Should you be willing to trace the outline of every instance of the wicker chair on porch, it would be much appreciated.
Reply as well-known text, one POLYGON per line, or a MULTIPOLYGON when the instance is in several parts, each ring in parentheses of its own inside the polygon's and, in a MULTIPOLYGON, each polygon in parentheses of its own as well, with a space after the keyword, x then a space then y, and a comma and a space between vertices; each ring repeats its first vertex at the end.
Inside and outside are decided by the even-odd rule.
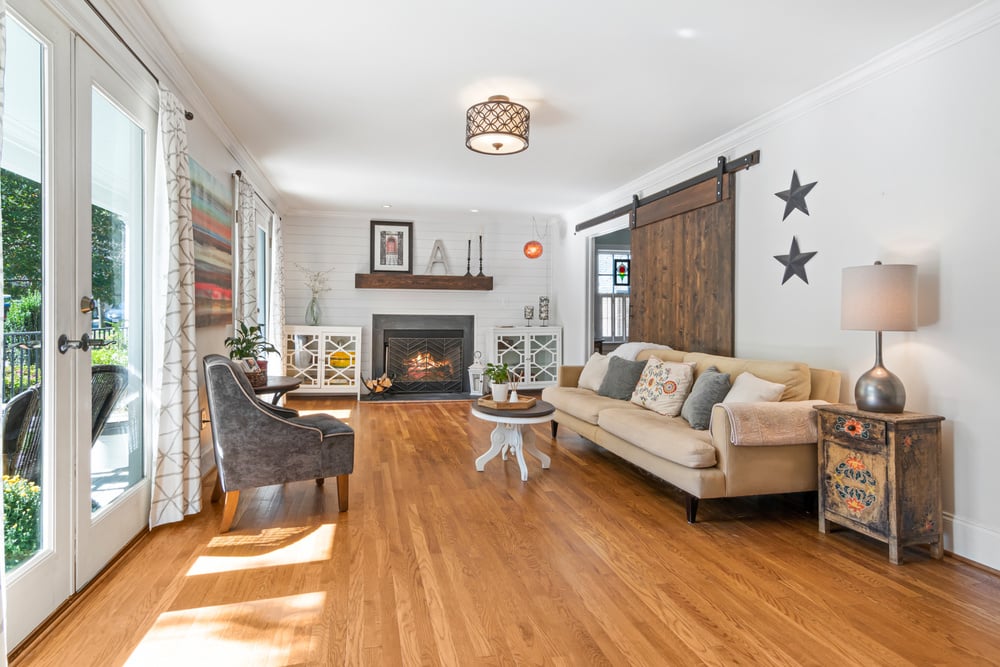
POLYGON ((36 385, 19 393, 8 402, 3 411, 3 452, 4 458, 3 473, 9 475, 17 475, 36 484, 40 483, 40 466, 39 459, 42 427, 40 386, 36 385))
POLYGON ((314 479, 320 487, 326 477, 337 477, 339 511, 348 511, 348 481, 354 465, 354 433, 351 428, 331 415, 319 413, 300 417, 296 411, 272 405, 257 398, 242 368, 222 355, 207 355, 203 361, 208 403, 218 476, 211 500, 216 501, 225 493, 225 498, 220 532, 228 531, 233 522, 241 489, 314 479))
POLYGON ((128 386, 128 370, 125 366, 111 365, 93 365, 92 370, 91 397, 92 405, 92 446, 97 440, 106 424, 111 413, 128 386))

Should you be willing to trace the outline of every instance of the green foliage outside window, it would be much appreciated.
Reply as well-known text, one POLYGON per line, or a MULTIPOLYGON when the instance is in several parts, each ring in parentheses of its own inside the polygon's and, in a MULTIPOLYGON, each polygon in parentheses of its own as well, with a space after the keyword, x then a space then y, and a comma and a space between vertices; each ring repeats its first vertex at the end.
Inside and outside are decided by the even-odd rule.
POLYGON ((4 497, 4 534, 6 570, 9 571, 32 556, 40 547, 40 519, 39 515, 41 504, 40 488, 32 482, 17 476, 3 475, 4 497))
MULTIPOLYGON (((2 195, 2 222, 4 292, 12 297, 12 304, 31 293, 40 290, 42 285, 42 200, 40 183, 6 170, 0 170, 0 191, 2 195)), ((92 295, 106 306, 120 304, 124 277, 120 273, 124 264, 125 238, 125 220, 102 207, 92 206, 92 295)))
POLYGON ((42 302, 41 295, 38 291, 34 290, 19 298, 12 301, 4 323, 4 329, 8 332, 37 332, 41 330, 42 302))

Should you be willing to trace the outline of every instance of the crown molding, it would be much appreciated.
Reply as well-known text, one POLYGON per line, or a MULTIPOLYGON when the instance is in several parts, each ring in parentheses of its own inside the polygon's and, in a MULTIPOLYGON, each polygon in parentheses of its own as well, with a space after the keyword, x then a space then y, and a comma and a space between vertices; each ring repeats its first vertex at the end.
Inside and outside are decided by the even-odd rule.
MULTIPOLYGON (((719 155, 724 155, 780 126, 815 110, 897 71, 1000 25, 1000 0, 985 0, 936 26, 876 56, 867 62, 708 142, 584 205, 568 211, 562 216, 572 225, 627 203, 635 193, 641 197, 655 192, 672 183, 710 168, 719 155)), ((585 230, 589 236, 604 226, 585 230)))
POLYGON ((149 68, 156 72, 161 85, 172 87, 174 92, 196 116, 193 122, 203 122, 219 140, 271 208, 280 214, 282 205, 280 193, 269 180, 256 157, 250 152, 226 123, 178 57, 158 27, 139 2, 132 0, 90 0, 123 37, 149 68))

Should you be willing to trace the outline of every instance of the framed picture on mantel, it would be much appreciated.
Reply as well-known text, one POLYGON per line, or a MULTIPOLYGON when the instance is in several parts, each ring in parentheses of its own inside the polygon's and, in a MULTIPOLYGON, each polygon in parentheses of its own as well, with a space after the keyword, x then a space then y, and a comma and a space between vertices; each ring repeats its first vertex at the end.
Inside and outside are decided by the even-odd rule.
POLYGON ((371 220, 371 254, 370 273, 385 272, 412 274, 413 241, 412 236, 412 222, 379 221, 371 220))

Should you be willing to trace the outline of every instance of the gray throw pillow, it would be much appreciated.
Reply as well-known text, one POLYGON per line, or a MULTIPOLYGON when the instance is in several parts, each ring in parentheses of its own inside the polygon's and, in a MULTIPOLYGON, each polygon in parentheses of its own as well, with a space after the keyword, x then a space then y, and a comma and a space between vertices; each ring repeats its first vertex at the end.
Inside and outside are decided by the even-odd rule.
POLYGON ((647 362, 627 360, 616 356, 611 356, 605 376, 597 392, 599 395, 626 401, 630 400, 647 362))
POLYGON ((695 430, 706 430, 709 426, 712 409, 715 404, 722 402, 730 390, 730 374, 719 372, 715 366, 711 366, 699 375, 682 407, 681 415, 695 430))

